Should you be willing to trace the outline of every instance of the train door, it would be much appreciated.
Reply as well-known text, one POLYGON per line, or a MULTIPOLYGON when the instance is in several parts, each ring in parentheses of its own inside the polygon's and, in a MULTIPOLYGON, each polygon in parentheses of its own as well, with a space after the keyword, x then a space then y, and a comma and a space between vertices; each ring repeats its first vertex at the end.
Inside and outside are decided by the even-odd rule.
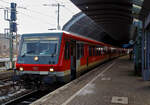
POLYGON ((71 80, 75 79, 76 77, 76 41, 71 41, 70 45, 71 49, 70 47, 71 51, 71 80))

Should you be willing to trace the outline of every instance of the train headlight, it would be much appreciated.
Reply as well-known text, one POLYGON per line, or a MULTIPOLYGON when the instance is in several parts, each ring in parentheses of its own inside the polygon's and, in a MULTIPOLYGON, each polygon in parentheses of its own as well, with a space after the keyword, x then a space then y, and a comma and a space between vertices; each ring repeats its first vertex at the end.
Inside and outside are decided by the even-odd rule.
POLYGON ((52 68, 49 69, 50 72, 54 72, 54 69, 52 68))
POLYGON ((36 56, 34 58, 35 61, 38 61, 39 58, 36 56))
POLYGON ((20 67, 19 70, 22 71, 24 70, 23 67, 20 67))

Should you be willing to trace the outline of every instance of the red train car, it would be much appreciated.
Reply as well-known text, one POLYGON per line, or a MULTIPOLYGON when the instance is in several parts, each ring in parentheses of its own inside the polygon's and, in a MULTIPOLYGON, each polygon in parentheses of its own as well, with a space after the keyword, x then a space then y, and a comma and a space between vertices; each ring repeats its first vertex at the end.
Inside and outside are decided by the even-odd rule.
POLYGON ((116 57, 120 56, 124 54, 123 52, 124 50, 120 48, 116 48, 110 45, 102 43, 92 39, 78 35, 73 34, 66 32, 53 32, 49 33, 44 33, 26 34, 22 35, 16 65, 17 72, 17 76, 19 76, 19 79, 25 81, 25 83, 33 82, 38 83, 48 83, 59 82, 63 82, 65 83, 70 81, 71 80, 76 78, 89 69, 90 69, 98 65, 103 62, 113 58, 116 57))

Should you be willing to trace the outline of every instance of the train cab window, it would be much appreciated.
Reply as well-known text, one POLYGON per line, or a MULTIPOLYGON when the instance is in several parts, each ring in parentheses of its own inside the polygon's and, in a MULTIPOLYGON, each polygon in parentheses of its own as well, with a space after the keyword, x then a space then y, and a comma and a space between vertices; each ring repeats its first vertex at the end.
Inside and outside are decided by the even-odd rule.
POLYGON ((27 56, 55 56, 57 55, 58 43, 58 38, 50 38, 46 37, 48 38, 43 37, 42 39, 38 37, 33 37, 35 38, 29 37, 23 39, 23 44, 22 42, 20 54, 22 56, 26 55, 27 56))
POLYGON ((66 42, 65 47, 65 57, 66 61, 68 59, 70 59, 70 47, 69 42, 66 42))

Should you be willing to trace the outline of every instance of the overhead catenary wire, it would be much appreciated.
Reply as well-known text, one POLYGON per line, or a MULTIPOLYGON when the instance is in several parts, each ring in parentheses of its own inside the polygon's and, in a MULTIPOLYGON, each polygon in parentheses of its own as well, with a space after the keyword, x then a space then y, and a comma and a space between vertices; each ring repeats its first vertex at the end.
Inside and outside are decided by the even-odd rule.
POLYGON ((71 4, 72 2, 67 1, 69 2, 62 0, 64 1, 61 1, 55 0, 56 3, 60 3, 65 5, 64 8, 68 11, 73 14, 77 14, 72 11, 71 10, 68 6, 70 6, 70 2, 71 4))
POLYGON ((41 21, 44 22, 45 24, 55 25, 47 22, 47 21, 43 21, 43 20, 41 20, 41 18, 38 18, 37 17, 36 18, 30 15, 28 15, 22 12, 18 12, 24 15, 24 16, 26 16, 26 17, 32 17, 32 18, 28 18, 30 19, 33 20, 35 19, 38 20, 38 22, 41 22, 41 21), (33 19, 34 18, 34 19, 33 19))
MULTIPOLYGON (((45 23, 46 24, 54 25, 54 24, 52 24, 45 20, 42 19, 40 18, 29 15, 27 13, 24 13, 22 11, 19 10, 19 8, 17 9, 17 13, 20 13, 26 16, 26 17, 33 17, 29 19, 33 20, 35 19, 37 20, 40 22, 42 21, 42 23, 45 23), (33 19, 33 18, 35 18, 33 19), (40 21, 39 21, 40 20, 40 21)), ((33 10, 33 9, 26 8, 27 7, 21 8, 24 9, 25 11, 29 11, 29 12, 35 13, 41 16, 42 15, 42 16, 45 16, 53 19, 56 18, 55 16, 52 15, 52 16, 45 14, 36 10, 33 10)), ((65 10, 69 11, 69 12, 67 12, 68 15, 76 14, 71 11, 71 10, 68 8, 68 6, 66 6, 64 7, 65 10), (69 14, 69 13, 71 13, 69 14)), ((11 4, 8 2, 3 0, 0 0, 1 1, 8 4, 11 4)), ((59 1, 55 0, 58 3, 59 1)), ((66 3, 69 3, 69 2, 66 2, 66 3)), ((19 7, 18 5, 17 7, 19 7)), ((64 4, 65 5, 65 4, 64 4)), ((66 13, 65 13, 66 14, 66 13)), ((56 25, 56 24, 55 25, 56 25)))
MULTIPOLYGON (((50 16, 42 13, 43 13, 35 10, 29 9, 25 7, 25 8, 22 8, 23 9, 31 12, 34 12, 35 13, 43 16, 43 15, 52 18, 53 17, 53 18, 57 18, 53 16, 50 16)), ((3 0, 0 0, 1 1, 5 3, 10 4, 10 3, 3 0)), ((21 8, 21 7, 20 7, 21 8)))
POLYGON ((42 15, 49 17, 50 18, 54 17, 52 18, 56 18, 56 17, 44 14, 44 13, 30 9, 26 8, 27 9, 23 9, 25 10, 36 13, 36 14, 40 15, 44 16, 42 15))
MULTIPOLYGON (((32 18, 34 18, 40 22, 42 21, 47 24, 54 25, 54 24, 50 24, 50 23, 48 23, 47 21, 41 20, 41 18, 39 19, 37 17, 36 18, 32 16, 28 15, 27 14, 19 11, 17 11, 17 13, 20 13, 28 17, 32 17, 32 18, 29 18, 33 20, 32 18), (40 20, 40 21, 39 20, 40 20)), ((44 16, 47 16, 47 17, 52 18, 51 16, 48 16, 49 15, 43 14, 43 13, 34 10, 31 10, 31 9, 23 9, 28 11, 33 12, 35 13, 43 16, 44 15, 44 16)), ((0 1, 4 2, 4 3, 11 4, 8 2, 1 0, 0 1)), ((4 7, 4 6, 0 5, 2 8, 6 8, 6 7, 4 7)), ((7 9, 8 9, 8 6, 7 9)))
MULTIPOLYGON (((67 5, 65 6, 66 8, 68 4, 68 6, 72 6, 70 4, 74 5, 71 1, 67 0, 69 1, 63 0, 60 1, 56 0, 54 1, 58 2, 62 4, 63 4, 67 5)), ((71 11, 69 7, 68 9, 71 11)), ((75 7, 77 8, 76 5, 75 7)))
POLYGON ((11 4, 9 2, 2 0, 0 0, 0 1, 4 3, 11 4))
MULTIPOLYGON (((55 18, 57 17, 47 15, 41 12, 35 10, 29 9, 25 7, 23 9, 28 11, 33 12, 39 15, 43 15, 51 18, 55 18)), ((72 12, 69 8, 65 6, 64 8, 72 14, 76 14, 72 12)), ((9 2, 2 0, 0 0, 1 1, 5 3, 10 4, 9 2)), ((55 2, 59 2, 56 0, 55 0, 55 2)), ((64 3, 68 3, 70 2, 66 2, 64 3)))

